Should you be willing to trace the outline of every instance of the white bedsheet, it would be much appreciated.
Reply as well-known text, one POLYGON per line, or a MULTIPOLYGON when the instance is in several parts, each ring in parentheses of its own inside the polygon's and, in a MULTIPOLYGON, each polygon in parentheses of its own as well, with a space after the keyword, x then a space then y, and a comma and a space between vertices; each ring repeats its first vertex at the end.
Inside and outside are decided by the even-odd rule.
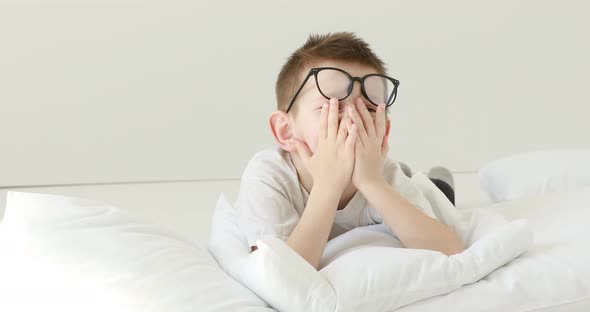
POLYGON ((549 194, 539 197, 495 204, 482 208, 499 212, 510 220, 521 218, 527 218, 534 232, 534 243, 531 249, 508 265, 497 270, 476 283, 464 286, 447 295, 430 298, 397 310, 401 312, 409 312, 446 311, 451 309, 455 311, 590 311, 590 228, 587 223, 590 218, 590 187, 585 187, 574 191, 549 194))

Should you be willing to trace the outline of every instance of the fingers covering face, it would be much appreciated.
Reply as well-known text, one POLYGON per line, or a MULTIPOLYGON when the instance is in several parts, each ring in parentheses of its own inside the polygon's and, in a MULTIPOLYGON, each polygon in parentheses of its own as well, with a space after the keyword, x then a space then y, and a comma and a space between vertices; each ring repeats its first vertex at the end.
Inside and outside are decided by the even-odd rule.
POLYGON ((370 113, 368 111, 364 101, 360 98, 356 98, 356 106, 358 111, 359 111, 364 124, 367 135, 372 138, 375 137, 375 126, 372 118, 370 113))
POLYGON ((382 103, 377 107, 377 113, 375 119, 375 129, 377 138, 380 139, 384 137, 385 133, 386 120, 385 111, 385 105, 386 104, 382 103))
POLYGON ((359 140, 362 145, 365 145, 368 139, 368 136, 364 122, 358 111, 355 107, 351 106, 348 107, 348 112, 353 122, 357 127, 358 137, 359 140))
POLYGON ((320 118, 319 133, 319 138, 322 139, 326 139, 327 135, 328 115, 328 109, 329 107, 327 103, 324 103, 322 107, 320 118))
POLYGON ((320 126, 318 135, 320 139, 331 139, 335 140, 339 143, 346 141, 346 138, 352 134, 351 127, 355 125, 355 141, 360 140, 359 144, 365 145, 368 140, 372 138, 383 138, 385 131, 385 106, 381 103, 377 108, 377 113, 374 119, 367 109, 365 102, 361 98, 357 98, 354 105, 348 107, 348 116, 343 117, 339 123, 339 103, 338 99, 332 98, 329 103, 325 103, 322 107, 320 118, 320 126))
POLYGON ((363 145, 370 139, 381 140, 385 134, 386 119, 385 112, 385 105, 382 103, 377 106, 377 112, 375 117, 373 118, 369 112, 363 100, 359 98, 355 102, 355 106, 348 106, 349 114, 353 122, 358 125, 358 136, 363 145))
POLYGON ((338 99, 332 98, 330 100, 328 120, 328 129, 327 138, 330 139, 336 139, 337 134, 338 132, 339 106, 338 99))
POLYGON ((348 126, 346 122, 346 118, 343 118, 340 122, 337 135, 337 143, 340 144, 344 143, 345 140, 348 134, 348 126))

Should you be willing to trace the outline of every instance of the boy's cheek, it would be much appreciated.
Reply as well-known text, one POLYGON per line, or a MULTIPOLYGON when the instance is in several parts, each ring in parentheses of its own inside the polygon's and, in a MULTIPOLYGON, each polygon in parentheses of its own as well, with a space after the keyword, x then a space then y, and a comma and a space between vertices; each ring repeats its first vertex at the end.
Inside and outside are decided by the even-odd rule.
POLYGON ((317 136, 313 138, 308 142, 308 145, 310 149, 313 152, 311 153, 315 153, 315 152, 317 148, 317 136))

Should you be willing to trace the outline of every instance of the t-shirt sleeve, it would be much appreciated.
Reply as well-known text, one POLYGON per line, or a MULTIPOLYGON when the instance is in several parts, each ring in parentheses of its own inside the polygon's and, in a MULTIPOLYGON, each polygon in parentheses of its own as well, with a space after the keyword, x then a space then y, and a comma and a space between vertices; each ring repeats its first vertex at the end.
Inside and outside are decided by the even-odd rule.
POLYGON ((300 217, 293 205, 288 199, 287 195, 277 187, 267 182, 257 179, 249 179, 242 181, 235 205, 239 215, 238 225, 248 241, 249 246, 257 246, 257 239, 263 239, 272 237, 276 237, 285 241, 287 240, 294 229, 300 217))

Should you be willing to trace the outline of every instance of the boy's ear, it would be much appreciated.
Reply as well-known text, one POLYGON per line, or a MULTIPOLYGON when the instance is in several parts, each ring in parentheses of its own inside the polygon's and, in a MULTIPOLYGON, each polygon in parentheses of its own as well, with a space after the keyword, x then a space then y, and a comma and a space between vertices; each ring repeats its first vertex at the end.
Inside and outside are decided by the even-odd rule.
POLYGON ((291 139, 293 135, 292 132, 292 128, 289 122, 289 118, 288 114, 282 111, 274 111, 269 117, 269 123, 270 129, 277 143, 284 150, 290 152, 296 152, 296 148, 291 139))

